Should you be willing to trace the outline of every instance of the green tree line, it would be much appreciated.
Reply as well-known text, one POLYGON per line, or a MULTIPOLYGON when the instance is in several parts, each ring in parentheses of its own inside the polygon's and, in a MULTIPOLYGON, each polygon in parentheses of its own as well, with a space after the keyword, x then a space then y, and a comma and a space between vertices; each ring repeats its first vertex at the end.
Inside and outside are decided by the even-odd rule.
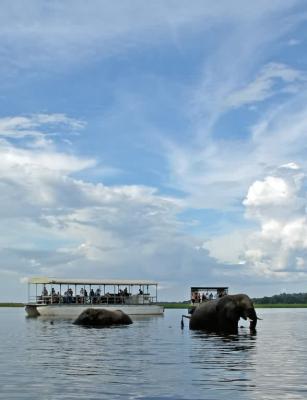
POLYGON ((307 293, 296 293, 290 294, 282 293, 278 295, 274 295, 270 297, 266 296, 261 298, 254 298, 253 300, 255 304, 307 304, 307 293))

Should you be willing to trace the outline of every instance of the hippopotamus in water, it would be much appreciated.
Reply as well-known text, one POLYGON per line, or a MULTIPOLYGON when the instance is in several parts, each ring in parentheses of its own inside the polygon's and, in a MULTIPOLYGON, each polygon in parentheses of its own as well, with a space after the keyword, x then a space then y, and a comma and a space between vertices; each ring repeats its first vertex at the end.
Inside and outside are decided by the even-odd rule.
POLYGON ((112 310, 102 309, 88 308, 80 314, 73 324, 88 326, 99 327, 108 327, 114 325, 128 325, 133 323, 130 317, 126 314, 120 310, 112 310))

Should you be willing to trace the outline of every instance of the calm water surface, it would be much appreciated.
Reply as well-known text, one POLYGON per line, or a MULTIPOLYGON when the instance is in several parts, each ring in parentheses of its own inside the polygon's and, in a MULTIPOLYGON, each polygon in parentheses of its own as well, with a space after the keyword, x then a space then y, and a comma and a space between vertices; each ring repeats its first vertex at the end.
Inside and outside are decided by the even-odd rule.
POLYGON ((186 321, 184 330, 179 329, 182 310, 166 310, 164 317, 149 317, 135 320, 131 326, 104 329, 90 329, 73 325, 68 321, 25 318, 24 309, 0 308, 0 399, 194 399, 292 399, 307 399, 307 309, 257 310, 263 321, 259 321, 257 336, 251 336, 244 320, 241 325, 245 325, 237 336, 225 337, 197 332, 190 332, 186 321))

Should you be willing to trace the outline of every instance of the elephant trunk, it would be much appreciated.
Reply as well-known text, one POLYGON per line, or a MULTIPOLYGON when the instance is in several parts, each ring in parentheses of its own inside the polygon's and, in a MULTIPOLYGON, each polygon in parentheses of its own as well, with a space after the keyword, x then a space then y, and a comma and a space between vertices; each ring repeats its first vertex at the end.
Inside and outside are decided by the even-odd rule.
POLYGON ((247 317, 250 321, 250 325, 249 327, 251 331, 255 331, 256 329, 257 322, 258 318, 254 308, 250 309, 249 309, 247 313, 247 317))
POLYGON ((255 331, 256 330, 257 320, 258 319, 253 319, 255 320, 250 320, 250 325, 249 327, 251 331, 255 331))

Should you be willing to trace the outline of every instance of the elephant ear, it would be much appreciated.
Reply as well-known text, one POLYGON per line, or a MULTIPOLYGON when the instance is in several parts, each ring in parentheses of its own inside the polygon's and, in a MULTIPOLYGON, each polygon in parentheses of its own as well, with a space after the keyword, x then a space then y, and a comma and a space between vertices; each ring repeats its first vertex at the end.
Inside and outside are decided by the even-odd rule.
MULTIPOLYGON (((227 300, 226 297, 224 301, 220 301, 218 306, 219 312, 218 312, 220 316, 226 320, 230 320, 232 321, 241 319, 240 318, 240 312, 239 308, 237 304, 234 300, 229 298, 227 300)), ((220 299, 223 300, 224 300, 224 299, 220 299)))
POLYGON ((229 301, 225 307, 225 315, 226 319, 230 319, 233 320, 233 318, 239 317, 239 311, 237 305, 234 301, 229 301))

